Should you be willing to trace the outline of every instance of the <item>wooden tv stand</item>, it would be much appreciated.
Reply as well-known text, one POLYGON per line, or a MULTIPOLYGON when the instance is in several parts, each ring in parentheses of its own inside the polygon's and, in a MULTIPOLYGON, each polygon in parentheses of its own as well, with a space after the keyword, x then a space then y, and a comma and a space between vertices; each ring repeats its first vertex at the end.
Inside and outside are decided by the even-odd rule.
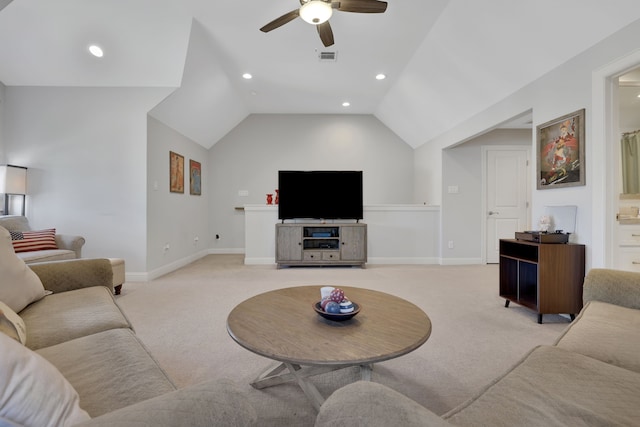
POLYGON ((363 223, 347 223, 327 224, 305 223, 277 223, 276 228, 276 261, 278 268, 285 266, 311 266, 334 265, 348 265, 364 267, 367 260, 367 225, 363 223))

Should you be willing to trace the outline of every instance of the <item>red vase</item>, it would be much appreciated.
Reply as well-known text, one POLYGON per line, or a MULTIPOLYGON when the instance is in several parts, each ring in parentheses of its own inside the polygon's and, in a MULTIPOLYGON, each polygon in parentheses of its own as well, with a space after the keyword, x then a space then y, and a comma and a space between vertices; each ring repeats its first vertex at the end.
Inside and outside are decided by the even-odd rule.
POLYGON ((267 204, 270 205, 273 203, 273 194, 267 194, 266 197, 267 204))
POLYGON ((275 202, 274 202, 277 206, 279 203, 279 190, 277 189, 275 189, 275 202))

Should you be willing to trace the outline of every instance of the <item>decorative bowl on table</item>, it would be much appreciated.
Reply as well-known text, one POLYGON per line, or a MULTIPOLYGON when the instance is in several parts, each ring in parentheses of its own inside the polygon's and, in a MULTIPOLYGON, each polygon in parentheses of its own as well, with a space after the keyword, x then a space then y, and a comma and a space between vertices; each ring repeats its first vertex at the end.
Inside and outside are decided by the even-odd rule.
POLYGON ((352 318, 359 313, 360 307, 356 302, 352 302, 353 307, 353 311, 346 313, 330 313, 325 311, 321 306, 321 302, 318 302, 313 305, 314 310, 321 316, 326 319, 334 321, 344 321, 348 320, 352 318))

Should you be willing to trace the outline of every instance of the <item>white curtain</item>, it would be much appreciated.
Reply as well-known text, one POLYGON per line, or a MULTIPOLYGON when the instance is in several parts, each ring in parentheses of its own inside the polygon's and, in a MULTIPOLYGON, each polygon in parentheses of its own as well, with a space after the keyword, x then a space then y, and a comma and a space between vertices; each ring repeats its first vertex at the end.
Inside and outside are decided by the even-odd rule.
POLYGON ((623 189, 623 193, 628 194, 640 194, 640 130, 636 131, 623 134, 621 143, 622 147, 622 167, 623 189))

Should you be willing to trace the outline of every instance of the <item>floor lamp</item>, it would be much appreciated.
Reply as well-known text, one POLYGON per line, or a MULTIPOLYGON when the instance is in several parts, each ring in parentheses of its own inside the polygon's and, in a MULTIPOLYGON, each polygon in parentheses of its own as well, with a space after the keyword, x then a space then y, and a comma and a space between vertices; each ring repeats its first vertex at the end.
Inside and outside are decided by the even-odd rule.
POLYGON ((0 165, 0 193, 4 194, 4 209, 3 213, 8 216, 9 212, 9 197, 15 195, 22 195, 22 216, 25 216, 26 194, 26 178, 27 168, 13 165, 0 165))

